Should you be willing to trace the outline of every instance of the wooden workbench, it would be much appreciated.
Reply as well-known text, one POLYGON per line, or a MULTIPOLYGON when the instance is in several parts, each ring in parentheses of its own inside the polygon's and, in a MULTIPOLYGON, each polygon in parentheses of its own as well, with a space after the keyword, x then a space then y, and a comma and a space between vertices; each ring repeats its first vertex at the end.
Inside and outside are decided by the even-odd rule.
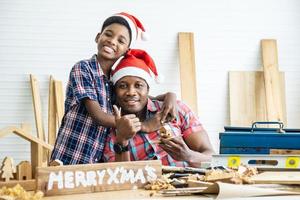
POLYGON ((120 199, 141 200, 145 199, 160 200, 177 199, 181 200, 200 199, 206 199, 204 200, 212 199, 214 198, 212 198, 200 195, 184 196, 178 196, 166 197, 155 194, 152 196, 150 196, 151 191, 144 190, 140 189, 136 190, 130 190, 112 191, 102 192, 83 194, 66 195, 54 196, 44 197, 43 200, 111 200, 115 199, 120 200, 120 199))
MULTIPOLYGON (((43 200, 119 200, 123 199, 138 200, 145 200, 149 199, 154 200, 171 200, 169 199, 187 200, 194 199, 213 200, 215 196, 210 196, 212 197, 202 195, 182 196, 178 196, 166 197, 157 195, 151 196, 150 195, 151 191, 139 190, 123 190, 121 191, 112 191, 93 193, 84 194, 64 195, 58 196, 44 197, 43 200)), ((300 199, 300 195, 294 195, 290 196, 273 196, 259 197, 239 198, 235 198, 235 200, 280 200, 284 199, 293 200, 298 200, 300 199)))

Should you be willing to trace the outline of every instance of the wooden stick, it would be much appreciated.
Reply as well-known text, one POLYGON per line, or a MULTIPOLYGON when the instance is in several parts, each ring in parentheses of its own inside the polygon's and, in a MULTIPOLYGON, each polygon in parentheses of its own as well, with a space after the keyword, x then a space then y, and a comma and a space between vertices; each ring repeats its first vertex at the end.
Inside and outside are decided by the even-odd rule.
POLYGON ((32 143, 35 143, 40 145, 40 146, 45 148, 46 149, 51 151, 54 148, 52 147, 54 146, 50 145, 42 140, 33 136, 32 135, 25 132, 22 129, 16 128, 13 130, 13 134, 14 133, 28 141, 32 143))
POLYGON ((54 84, 54 80, 52 76, 50 76, 49 85, 49 90, 48 115, 48 140, 49 144, 54 145, 56 139, 57 123, 56 113, 55 102, 55 97, 54 84))
POLYGON ((60 126, 64 113, 64 99, 63 86, 61 81, 59 81, 55 80, 54 83, 55 97, 55 101, 57 116, 58 122, 58 126, 60 126))
MULTIPOLYGON (((39 89, 38 82, 35 76, 31 74, 30 75, 30 79, 32 92, 35 120, 38 138, 42 140, 43 141, 45 141, 45 134, 43 124, 42 109, 40 95, 39 89)), ((33 169, 35 169, 35 167, 47 166, 48 155, 47 152, 44 152, 42 146, 38 144, 37 149, 33 150, 36 152, 31 152, 31 155, 34 161, 34 163, 32 163, 33 169)))

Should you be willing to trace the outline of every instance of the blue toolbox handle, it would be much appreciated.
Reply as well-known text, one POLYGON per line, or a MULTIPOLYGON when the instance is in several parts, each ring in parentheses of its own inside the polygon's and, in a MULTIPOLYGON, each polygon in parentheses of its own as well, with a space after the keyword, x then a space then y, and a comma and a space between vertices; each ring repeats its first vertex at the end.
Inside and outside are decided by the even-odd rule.
POLYGON ((262 124, 266 125, 275 124, 279 125, 279 127, 278 132, 280 133, 284 133, 285 131, 283 129, 284 125, 283 122, 278 121, 278 122, 273 121, 271 122, 256 122, 252 123, 251 132, 254 133, 254 128, 258 128, 257 127, 258 124, 262 124))

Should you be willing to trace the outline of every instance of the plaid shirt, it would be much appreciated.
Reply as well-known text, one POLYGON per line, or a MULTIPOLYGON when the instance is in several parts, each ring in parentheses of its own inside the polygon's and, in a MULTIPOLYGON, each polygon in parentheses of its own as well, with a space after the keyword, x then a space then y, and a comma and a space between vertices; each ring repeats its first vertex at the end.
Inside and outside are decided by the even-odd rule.
MULTIPOLYGON (((161 160, 163 165, 175 166, 179 166, 183 167, 188 166, 187 162, 175 160, 156 143, 153 141, 158 141, 160 137, 158 131, 147 133, 139 131, 134 137, 129 140, 129 144, 130 158, 132 161, 143 160, 161 160)), ((179 116, 177 119, 169 123, 171 129, 174 136, 178 136, 180 135, 184 138, 190 134, 195 132, 200 133, 203 131, 203 127, 195 115, 185 104, 180 101, 177 102, 179 116)), ((113 148, 113 146, 116 140, 115 131, 113 128, 107 138, 106 143, 104 150, 103 159, 106 162, 113 162, 115 159, 115 154, 113 148)), ((147 109, 147 113, 146 118, 151 118, 155 113, 161 109, 162 103, 148 99, 147 109)))
POLYGON ((102 110, 107 113, 112 113, 112 106, 111 102, 112 88, 111 84, 103 72, 99 64, 98 65, 96 54, 90 59, 81 61, 75 64, 70 73, 67 89, 65 105, 65 113, 61 124, 53 151, 51 156, 51 160, 58 159, 62 161, 64 165, 73 164, 83 164, 99 162, 103 152, 104 144, 109 129, 96 124, 88 113, 82 101, 85 97, 98 102, 102 110))

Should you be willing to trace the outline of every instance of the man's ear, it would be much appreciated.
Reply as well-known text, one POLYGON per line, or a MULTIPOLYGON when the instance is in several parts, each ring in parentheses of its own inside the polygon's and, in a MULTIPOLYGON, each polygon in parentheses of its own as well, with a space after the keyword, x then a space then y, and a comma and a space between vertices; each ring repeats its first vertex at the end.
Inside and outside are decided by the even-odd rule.
POLYGON ((100 32, 96 35, 95 40, 95 42, 98 43, 98 40, 101 34, 100 32))

